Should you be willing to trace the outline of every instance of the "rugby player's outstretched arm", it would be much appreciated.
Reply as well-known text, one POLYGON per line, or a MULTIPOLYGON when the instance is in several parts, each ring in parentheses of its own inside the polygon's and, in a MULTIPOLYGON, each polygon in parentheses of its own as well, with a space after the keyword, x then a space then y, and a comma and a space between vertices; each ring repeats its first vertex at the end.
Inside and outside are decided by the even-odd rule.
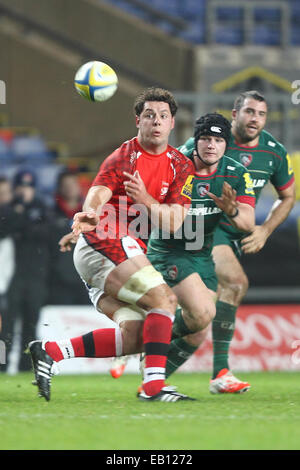
POLYGON ((94 230, 98 223, 102 208, 110 199, 112 195, 112 191, 108 188, 104 186, 92 186, 89 190, 83 205, 83 211, 75 214, 73 223, 72 227, 73 233, 76 236, 83 232, 86 232, 94 230))

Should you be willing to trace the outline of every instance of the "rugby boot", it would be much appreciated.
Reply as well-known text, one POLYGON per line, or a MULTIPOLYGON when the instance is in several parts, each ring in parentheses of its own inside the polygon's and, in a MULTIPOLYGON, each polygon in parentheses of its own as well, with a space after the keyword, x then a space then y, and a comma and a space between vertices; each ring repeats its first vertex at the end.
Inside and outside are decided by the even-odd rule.
POLYGON ((44 342, 40 341, 31 341, 28 346, 31 357, 33 367, 35 375, 35 381, 38 388, 39 394, 40 397, 44 397, 48 401, 50 400, 51 390, 51 378, 55 371, 55 363, 53 359, 47 354, 44 348, 44 342))
POLYGON ((110 369, 110 373, 113 378, 118 378, 122 376, 125 370, 129 357, 127 356, 119 356, 121 357, 116 357, 112 362, 112 366, 110 369))
POLYGON ((227 393, 243 393, 249 390, 251 386, 248 382, 243 382, 238 379, 227 369, 222 369, 218 374, 215 379, 210 380, 209 389, 210 393, 214 394, 227 393))
POLYGON ((166 386, 161 389, 160 392, 155 395, 151 396, 149 396, 142 390, 138 395, 139 400, 144 401, 152 401, 171 402, 175 402, 184 400, 187 401, 193 401, 197 400, 186 395, 182 394, 170 389, 170 387, 166 386))

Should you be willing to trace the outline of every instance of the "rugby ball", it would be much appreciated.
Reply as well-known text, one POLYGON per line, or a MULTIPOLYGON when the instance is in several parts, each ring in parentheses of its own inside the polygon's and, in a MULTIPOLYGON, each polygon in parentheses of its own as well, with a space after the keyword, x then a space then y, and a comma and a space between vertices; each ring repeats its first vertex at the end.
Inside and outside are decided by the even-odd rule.
POLYGON ((113 96, 118 87, 118 77, 114 70, 106 63, 98 61, 90 61, 79 68, 75 75, 74 84, 76 89, 79 94, 90 101, 95 101, 102 102, 107 100, 113 96))

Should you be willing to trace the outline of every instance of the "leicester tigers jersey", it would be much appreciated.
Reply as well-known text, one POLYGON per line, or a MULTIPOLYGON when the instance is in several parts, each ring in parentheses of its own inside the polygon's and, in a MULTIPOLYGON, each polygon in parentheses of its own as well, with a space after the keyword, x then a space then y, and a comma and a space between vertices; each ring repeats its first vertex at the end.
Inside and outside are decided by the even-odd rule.
MULTIPOLYGON (((244 165, 251 176, 253 181, 253 187, 257 203, 263 187, 269 182, 278 190, 282 190, 288 187, 293 183, 294 179, 293 171, 290 158, 284 146, 277 141, 269 132, 263 130, 260 135, 258 145, 254 147, 250 147, 242 145, 236 143, 232 135, 228 146, 226 150, 226 154, 236 161, 244 165)), ((194 147, 194 138, 193 137, 185 141, 187 142, 178 149, 190 158, 192 158, 194 147)), ((220 222, 223 229, 235 234, 240 233, 230 223, 224 215, 220 222)))
POLYGON ((171 238, 169 234, 156 230, 152 232, 149 242, 151 249, 159 251, 178 250, 185 250, 192 251, 202 256, 209 256, 212 250, 213 232, 219 223, 223 213, 213 200, 207 194, 208 191, 219 197, 221 196, 224 182, 230 184, 236 191, 236 197, 239 202, 255 206, 255 195, 253 189, 253 184, 250 176, 243 165, 224 155, 221 159, 216 170, 208 175, 202 175, 196 172, 190 177, 191 193, 191 206, 185 219, 183 225, 171 238))

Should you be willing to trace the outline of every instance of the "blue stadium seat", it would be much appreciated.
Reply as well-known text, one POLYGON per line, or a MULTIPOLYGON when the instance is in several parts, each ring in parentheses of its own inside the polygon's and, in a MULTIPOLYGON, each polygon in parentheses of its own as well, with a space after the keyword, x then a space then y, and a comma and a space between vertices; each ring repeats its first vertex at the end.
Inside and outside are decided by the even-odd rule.
POLYGON ((281 35, 280 29, 275 27, 269 27, 266 25, 261 24, 263 25, 259 25, 255 26, 255 28, 253 32, 253 43, 257 45, 276 46, 280 45, 281 35))
POLYGON ((241 45, 243 42, 244 36, 243 32, 243 28, 241 26, 223 25, 222 26, 218 26, 216 29, 214 38, 214 42, 219 43, 226 45, 241 45))
POLYGON ((206 0, 182 0, 180 3, 180 16, 185 19, 189 19, 194 20, 195 17, 201 17, 205 20, 206 6, 206 0))
POLYGON ((290 42, 292 46, 300 46, 300 29, 299 24, 295 25, 291 25, 290 32, 290 42))
POLYGON ((296 22, 300 23, 300 4, 299 0, 291 0, 289 1, 290 7, 290 17, 292 22, 296 22))
POLYGON ((279 22, 281 18, 281 12, 280 8, 270 8, 258 7, 254 9, 254 19, 255 21, 268 22, 279 22))
POLYGON ((223 21, 227 20, 234 21, 241 21, 243 18, 243 8, 241 7, 227 7, 223 6, 225 7, 220 7, 216 9, 216 16, 217 20, 223 21))
POLYGON ((51 158, 51 155, 46 146, 43 139, 38 136, 17 136, 12 140, 11 147, 11 151, 13 156, 15 160, 20 161, 24 161, 35 160, 37 163, 42 162, 51 158))
POLYGON ((10 147, 1 137, 0 140, 0 159, 1 161, 6 160, 10 160, 12 156, 11 152, 10 147))
POLYGON ((179 17, 181 16, 181 0, 167 0, 169 1, 161 0, 151 0, 151 2, 143 0, 146 4, 158 10, 168 14, 172 16, 179 17))
POLYGON ((205 28, 204 23, 201 18, 197 18, 192 24, 191 23, 188 29, 179 33, 180 38, 184 39, 183 40, 197 44, 201 44, 205 43, 205 28))
POLYGON ((55 190, 57 183, 57 179, 59 174, 63 170, 64 166, 57 164, 46 164, 39 167, 37 173, 38 182, 39 188, 43 194, 46 194, 48 198, 48 196, 52 195, 55 190))

